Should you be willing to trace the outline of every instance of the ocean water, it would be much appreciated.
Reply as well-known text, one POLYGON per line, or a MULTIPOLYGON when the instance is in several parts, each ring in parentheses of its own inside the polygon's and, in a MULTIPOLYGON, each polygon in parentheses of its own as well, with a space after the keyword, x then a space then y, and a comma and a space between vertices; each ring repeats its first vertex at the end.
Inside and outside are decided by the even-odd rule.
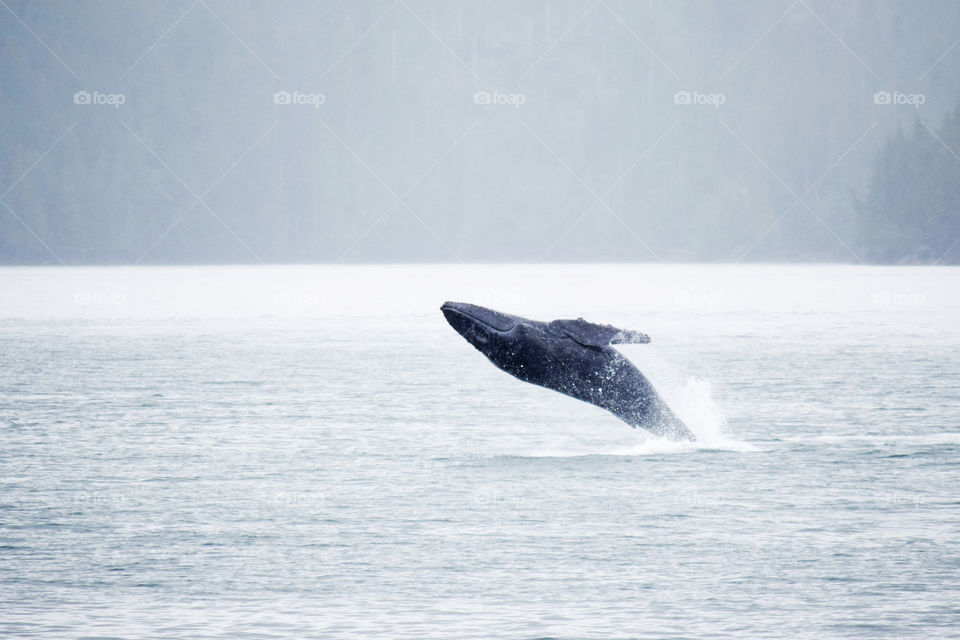
POLYGON ((82 268, 0 268, 0 635, 27 638, 80 637, 221 638, 359 637, 502 638, 950 637, 960 633, 960 268, 724 265, 443 265, 82 268), (674 444, 631 429, 600 409, 515 380, 495 368, 446 324, 438 307, 447 299, 471 302, 538 319, 579 316, 649 333, 653 343, 622 347, 701 440, 693 444, 674 444))

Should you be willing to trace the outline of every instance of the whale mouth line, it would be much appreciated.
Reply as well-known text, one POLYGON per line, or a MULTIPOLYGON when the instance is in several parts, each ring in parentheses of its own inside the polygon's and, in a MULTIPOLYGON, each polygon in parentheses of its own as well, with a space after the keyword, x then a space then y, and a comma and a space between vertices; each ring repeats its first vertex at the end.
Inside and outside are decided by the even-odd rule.
POLYGON ((441 311, 449 311, 454 312, 468 319, 493 331, 501 333, 507 332, 517 324, 513 323, 508 327, 503 327, 497 326, 485 319, 477 315, 472 314, 467 310, 459 308, 448 303, 446 303, 441 307, 441 311))

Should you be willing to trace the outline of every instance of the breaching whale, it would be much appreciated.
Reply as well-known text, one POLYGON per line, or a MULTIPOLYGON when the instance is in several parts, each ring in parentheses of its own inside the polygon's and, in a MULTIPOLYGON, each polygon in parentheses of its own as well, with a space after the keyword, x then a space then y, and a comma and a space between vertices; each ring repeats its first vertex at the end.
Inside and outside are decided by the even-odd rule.
POLYGON ((523 381, 545 387, 606 409, 633 427, 641 427, 658 435, 678 440, 696 440, 694 436, 679 418, 673 413, 648 380, 631 362, 609 345, 649 343, 651 339, 646 334, 588 322, 583 319, 540 322, 466 303, 446 302, 440 308, 449 324, 497 367, 523 381))

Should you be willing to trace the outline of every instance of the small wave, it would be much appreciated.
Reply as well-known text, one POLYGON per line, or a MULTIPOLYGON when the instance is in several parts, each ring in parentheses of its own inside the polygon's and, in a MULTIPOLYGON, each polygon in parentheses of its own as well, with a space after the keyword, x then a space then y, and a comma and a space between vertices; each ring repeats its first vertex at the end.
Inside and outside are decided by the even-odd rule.
POLYGON ((923 445, 960 444, 960 433, 941 433, 939 434, 862 434, 834 435, 791 436, 780 439, 787 442, 821 442, 828 443, 861 442, 871 444, 900 443, 907 443, 923 445))

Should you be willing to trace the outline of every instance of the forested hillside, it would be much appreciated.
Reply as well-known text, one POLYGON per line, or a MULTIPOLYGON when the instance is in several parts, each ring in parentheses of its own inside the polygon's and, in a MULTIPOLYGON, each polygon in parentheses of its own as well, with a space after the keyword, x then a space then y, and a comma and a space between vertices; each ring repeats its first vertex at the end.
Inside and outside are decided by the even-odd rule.
POLYGON ((960 157, 955 150, 960 150, 960 106, 936 129, 917 119, 908 132, 901 127, 887 140, 877 157, 868 195, 857 207, 860 224, 860 236, 871 260, 882 262, 910 262, 935 263, 960 261, 960 252, 956 251, 960 238, 960 157))

